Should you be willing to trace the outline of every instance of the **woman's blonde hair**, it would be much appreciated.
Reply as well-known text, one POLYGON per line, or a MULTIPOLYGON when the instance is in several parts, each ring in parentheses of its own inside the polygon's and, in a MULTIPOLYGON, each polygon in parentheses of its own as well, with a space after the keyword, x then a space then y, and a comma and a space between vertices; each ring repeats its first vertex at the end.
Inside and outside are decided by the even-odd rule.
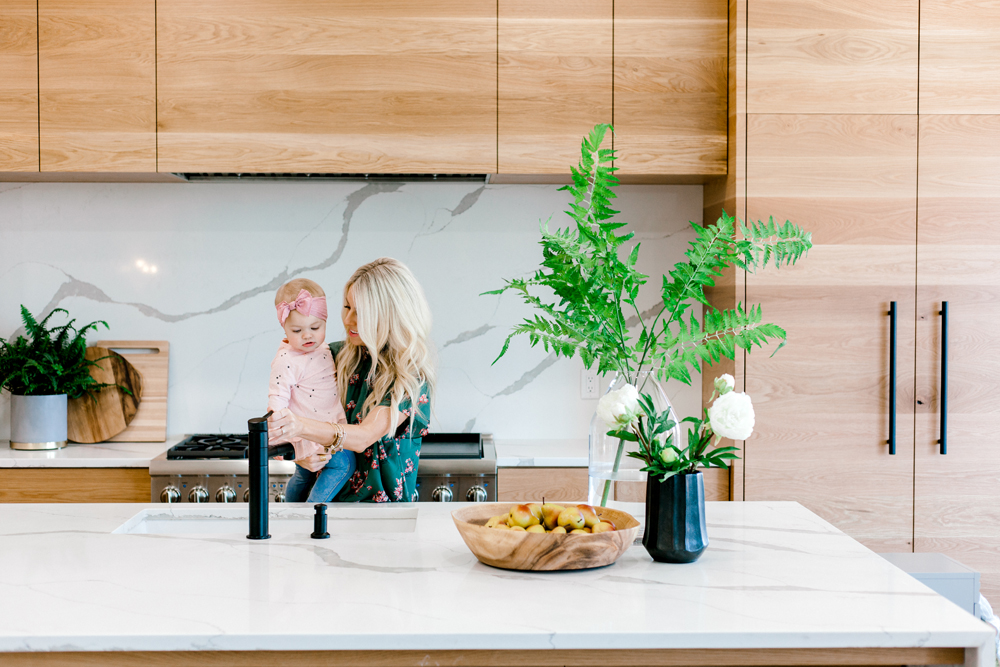
POLYGON ((358 333, 362 346, 345 344, 337 358, 338 387, 342 400, 347 394, 348 383, 361 361, 363 345, 371 355, 372 365, 367 381, 372 388, 359 412, 363 419, 386 395, 390 396, 392 428, 396 429, 400 402, 409 396, 413 410, 417 408, 422 384, 426 383, 432 398, 435 385, 433 352, 430 341, 431 315, 423 290, 407 266, 392 258, 383 257, 358 268, 345 285, 344 294, 352 293, 358 320, 358 333))

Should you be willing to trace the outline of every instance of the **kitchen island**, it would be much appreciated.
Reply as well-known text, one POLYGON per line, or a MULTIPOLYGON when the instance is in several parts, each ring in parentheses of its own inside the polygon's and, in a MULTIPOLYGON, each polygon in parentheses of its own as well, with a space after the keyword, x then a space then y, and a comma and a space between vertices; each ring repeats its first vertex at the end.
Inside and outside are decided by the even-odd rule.
MULTIPOLYGON (((245 539, 246 523, 232 518, 246 506, 184 508, 159 505, 0 505, 0 598, 0 665, 142 664, 281 665, 643 665, 835 665, 961 664, 993 667, 992 630, 796 503, 707 503, 710 547, 696 564, 654 564, 640 545, 632 548, 613 566, 588 571, 545 573, 503 571, 479 564, 461 540, 449 514, 458 504, 410 504, 331 507, 330 540, 310 540, 309 505, 272 506, 271 539, 257 543, 245 539), (219 519, 192 530, 184 512, 218 512, 219 519)), ((641 518, 641 504, 615 504, 641 518)))

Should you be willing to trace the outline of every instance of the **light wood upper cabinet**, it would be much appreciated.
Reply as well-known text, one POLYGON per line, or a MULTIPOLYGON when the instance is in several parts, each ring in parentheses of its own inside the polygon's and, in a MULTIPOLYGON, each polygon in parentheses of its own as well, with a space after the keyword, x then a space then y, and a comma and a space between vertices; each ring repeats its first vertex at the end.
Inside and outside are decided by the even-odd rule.
POLYGON ((616 0, 614 7, 614 147, 618 152, 619 176, 664 175, 720 175, 726 173, 727 125, 727 47, 728 9, 726 0, 700 0, 693 2, 654 0, 616 0))
POLYGON ((156 172, 155 99, 155 0, 38 0, 38 16, 41 171, 156 172))
POLYGON ((1000 346, 1000 229, 996 212, 1000 209, 1000 115, 920 115, 917 325, 915 551, 944 552, 981 573, 981 590, 988 600, 1000 597, 1000 460, 995 434, 1000 417, 1000 361, 996 353, 1000 346), (948 301, 947 455, 941 454, 942 388, 942 304, 948 301))
POLYGON ((765 320, 778 323, 788 331, 787 345, 772 357, 767 349, 745 355, 746 391, 754 400, 757 428, 745 445, 745 500, 796 500, 871 548, 884 551, 909 551, 912 547, 913 495, 913 454, 914 280, 916 269, 916 186, 917 116, 811 115, 749 115, 748 120, 747 161, 747 217, 754 219, 778 216, 797 222, 813 233, 814 248, 795 266, 746 275, 746 302, 762 305, 765 320), (897 400, 892 407, 889 396, 890 317, 889 302, 897 301, 897 400), (889 414, 896 411, 896 455, 890 455, 887 443, 889 414))
POLYGON ((555 0, 544 2, 533 0, 499 0, 498 140, 499 160, 497 172, 503 174, 569 173, 570 166, 578 163, 580 139, 598 123, 610 123, 612 119, 612 0, 555 0))
POLYGON ((920 112, 930 114, 1000 114, 1000 8, 1000 4, 992 1, 972 0, 922 0, 920 31, 920 112))
POLYGON ((274 172, 493 173, 497 164, 496 66, 497 58, 496 2, 489 0, 359 0, 336 2, 313 0, 173 0, 159 3, 157 15, 159 170, 175 172, 274 172))
POLYGON ((37 171, 39 165, 38 156, 38 128, 36 0, 4 0, 0 5, 0 171, 37 171))
POLYGON ((748 113, 897 114, 917 114, 918 34, 919 0, 755 0, 748 14, 747 89, 748 113))

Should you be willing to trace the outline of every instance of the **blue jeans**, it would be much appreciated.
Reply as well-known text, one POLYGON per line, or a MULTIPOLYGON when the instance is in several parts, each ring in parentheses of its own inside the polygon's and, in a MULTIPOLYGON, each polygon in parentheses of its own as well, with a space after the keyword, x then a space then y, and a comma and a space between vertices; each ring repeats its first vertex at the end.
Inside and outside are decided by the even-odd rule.
POLYGON ((321 470, 314 473, 296 464, 294 474, 286 485, 285 492, 287 502, 298 502, 321 503, 331 502, 337 494, 344 486, 356 469, 355 454, 351 451, 343 450, 335 454, 331 458, 321 470))

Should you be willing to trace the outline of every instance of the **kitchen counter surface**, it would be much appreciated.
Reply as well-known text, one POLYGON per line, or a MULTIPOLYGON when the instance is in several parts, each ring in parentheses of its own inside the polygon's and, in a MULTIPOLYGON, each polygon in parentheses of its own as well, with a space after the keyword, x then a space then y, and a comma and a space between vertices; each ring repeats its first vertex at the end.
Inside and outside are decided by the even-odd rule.
POLYGON ((577 440, 569 439, 533 439, 509 440, 501 439, 495 441, 498 467, 588 467, 588 441, 584 439, 577 440))
POLYGON ((70 443, 65 448, 58 450, 32 451, 12 450, 6 440, 0 441, 0 468, 148 468, 151 460, 182 440, 183 436, 169 438, 164 442, 110 442, 91 444, 70 443))
MULTIPOLYGON (((451 522, 452 507, 433 503, 378 506, 332 506, 330 512, 364 518, 413 515, 412 532, 337 533, 330 540, 311 540, 306 532, 280 532, 278 516, 312 511, 305 505, 272 506, 272 540, 248 542, 245 521, 221 532, 184 536, 111 533, 145 508, 169 525, 187 508, 158 505, 0 505, 0 598, 18 603, 0 605, 0 651, 336 650, 583 649, 758 649, 868 647, 984 647, 966 654, 966 665, 993 666, 991 629, 796 503, 707 503, 710 546, 698 562, 684 565, 654 564, 641 546, 632 547, 615 565, 590 571, 543 573, 501 571, 476 562, 451 522)), ((330 532, 350 526, 348 518, 333 516, 330 532)), ((641 517, 642 505, 621 503, 617 506, 641 517)), ((246 512, 246 505, 196 511, 246 512)))

